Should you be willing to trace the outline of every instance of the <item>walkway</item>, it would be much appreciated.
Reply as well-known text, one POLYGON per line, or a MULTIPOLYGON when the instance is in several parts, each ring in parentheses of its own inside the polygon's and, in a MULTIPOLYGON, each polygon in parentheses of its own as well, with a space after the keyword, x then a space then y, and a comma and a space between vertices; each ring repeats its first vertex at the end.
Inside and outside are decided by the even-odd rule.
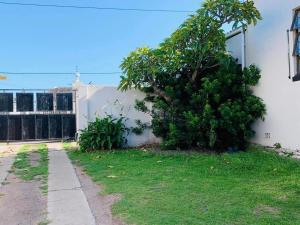
POLYGON ((35 180, 25 181, 16 176, 16 174, 12 172, 8 172, 13 168, 11 168, 18 150, 22 145, 22 144, 17 143, 7 145, 5 144, 0 144, 0 215, 1 219, 0 224, 11 225, 32 225, 43 224, 39 222, 45 221, 46 217, 46 212, 47 204, 46 197, 40 193, 40 182, 35 180))
POLYGON ((80 183, 73 167, 70 161, 67 156, 65 151, 61 150, 62 149, 61 144, 49 144, 49 164, 48 193, 48 219, 51 223, 51 225, 95 225, 95 220, 88 203, 85 195, 81 187, 80 183))
POLYGON ((9 148, 5 145, 1 145, 0 148, 0 188, 8 175, 8 171, 10 170, 13 163, 14 159, 16 153, 15 152, 16 146, 10 147, 9 148))

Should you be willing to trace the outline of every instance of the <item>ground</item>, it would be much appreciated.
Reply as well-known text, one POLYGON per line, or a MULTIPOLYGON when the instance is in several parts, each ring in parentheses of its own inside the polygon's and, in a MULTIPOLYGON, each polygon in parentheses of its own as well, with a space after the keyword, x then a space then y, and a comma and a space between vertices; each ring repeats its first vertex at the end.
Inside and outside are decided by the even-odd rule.
POLYGON ((137 150, 89 153, 82 153, 78 151, 69 152, 70 158, 83 167, 88 174, 98 183, 103 185, 105 194, 121 193, 122 199, 114 205, 113 212, 129 224, 147 224, 151 225, 160 224, 212 224, 216 225, 233 224, 268 224, 293 225, 300 224, 300 163, 296 160, 284 158, 274 153, 267 152, 262 149, 255 149, 235 154, 214 155, 194 153, 189 154, 175 152, 161 153, 137 150))
MULTIPOLYGON (((37 224, 41 225, 46 223, 47 217, 47 200, 46 196, 47 190, 47 168, 48 166, 46 145, 36 145, 34 146, 13 146, 10 151, 2 151, 2 156, 0 162, 9 157, 16 154, 15 161, 10 161, 11 167, 9 172, 2 182, 0 188, 0 206, 1 224, 11 225, 16 224, 20 225, 37 224)), ((0 164, 0 170, 2 169, 0 164)))
POLYGON ((233 224, 238 225, 247 224, 266 224, 295 225, 300 224, 300 162, 292 159, 287 158, 261 148, 253 148, 246 152, 219 155, 211 154, 172 152, 155 152, 146 149, 132 150, 123 150, 108 152, 83 153, 66 144, 68 156, 73 162, 73 166, 59 143, 47 145, 5 146, 0 146, 0 206, 1 224, 9 225, 22 224, 26 225, 65 224, 80 225, 84 224, 91 225, 95 224, 108 225, 135 224, 163 225, 173 224, 209 224, 218 225, 233 224))
POLYGON ((0 217, 1 215, 0 225, 44 225, 48 224, 59 225, 119 225, 124 224, 112 216, 111 207, 119 198, 119 195, 102 196, 98 195, 102 188, 96 184, 78 167, 74 167, 71 163, 62 147, 62 143, 51 143, 47 145, 43 144, 7 145, 0 145, 0 217))

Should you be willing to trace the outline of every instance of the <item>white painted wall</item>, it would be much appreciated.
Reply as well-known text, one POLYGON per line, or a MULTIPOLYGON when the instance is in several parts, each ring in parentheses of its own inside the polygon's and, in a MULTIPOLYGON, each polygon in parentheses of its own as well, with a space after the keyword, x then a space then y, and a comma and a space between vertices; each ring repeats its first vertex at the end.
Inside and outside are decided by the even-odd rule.
MULTIPOLYGON (((147 123, 151 122, 151 117, 144 113, 138 111, 134 109, 135 101, 136 99, 141 100, 146 96, 141 92, 132 90, 124 92, 118 91, 116 87, 107 87, 91 85, 87 85, 77 82, 73 86, 77 91, 76 101, 77 107, 76 111, 77 117, 77 129, 80 130, 86 128, 89 122, 95 121, 96 117, 104 117, 107 115, 112 115, 117 118, 119 118, 121 114, 128 119, 125 124, 127 128, 136 127, 135 120, 139 119, 143 122, 147 123)), ((136 135, 132 133, 127 137, 128 142, 128 146, 133 147, 140 146, 146 144, 160 143, 160 140, 154 136, 151 130, 147 129, 142 135, 136 135)))
POLYGON ((227 40, 226 45, 227 43, 227 51, 236 59, 237 59, 239 64, 242 64, 243 53, 242 48, 242 40, 243 36, 242 33, 239 33, 239 34, 227 40))
MULTIPOLYGON (((262 0, 255 0, 256 6, 262 14, 263 20, 258 23, 256 27, 250 27, 246 33, 246 59, 247 65, 254 64, 258 66, 262 71, 262 77, 258 86, 254 88, 255 94, 263 99, 267 107, 267 113, 265 121, 260 121, 255 124, 256 135, 253 141, 260 144, 268 146, 272 146, 276 143, 281 143, 283 147, 295 150, 300 148, 300 82, 293 82, 288 79, 289 74, 288 63, 287 29, 290 29, 293 17, 293 9, 300 6, 300 0, 274 0, 270 1, 262 0), (266 133, 270 133, 270 138, 266 138, 266 133)), ((228 42, 228 49, 236 51, 237 47, 242 45, 237 41, 236 43, 232 40, 228 42)), ((291 43, 291 53, 293 44, 293 34, 290 35, 291 43)), ((294 75, 294 65, 292 60, 291 67, 293 77, 294 75)))

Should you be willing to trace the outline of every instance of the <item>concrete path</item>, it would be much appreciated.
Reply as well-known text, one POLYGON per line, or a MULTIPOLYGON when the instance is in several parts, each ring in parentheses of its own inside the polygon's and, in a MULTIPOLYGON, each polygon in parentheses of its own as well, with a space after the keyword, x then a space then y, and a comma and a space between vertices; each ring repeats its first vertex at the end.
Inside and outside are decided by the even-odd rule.
POLYGON ((80 183, 77 177, 74 169, 64 150, 62 150, 61 144, 48 144, 49 152, 49 167, 48 190, 48 219, 52 225, 95 225, 95 219, 92 213, 84 193, 82 190, 80 183))
POLYGON ((0 187, 2 186, 3 182, 5 182, 6 179, 8 175, 8 171, 10 170, 14 160, 14 156, 8 156, 0 158, 0 187))
POLYGON ((10 170, 12 165, 14 161, 15 155, 17 153, 13 152, 15 150, 11 147, 5 146, 0 146, 0 154, 2 154, 4 155, 0 157, 0 187, 1 187, 3 182, 4 182, 8 175, 8 171, 10 170), (9 147, 10 149, 10 150, 8 149, 9 147))

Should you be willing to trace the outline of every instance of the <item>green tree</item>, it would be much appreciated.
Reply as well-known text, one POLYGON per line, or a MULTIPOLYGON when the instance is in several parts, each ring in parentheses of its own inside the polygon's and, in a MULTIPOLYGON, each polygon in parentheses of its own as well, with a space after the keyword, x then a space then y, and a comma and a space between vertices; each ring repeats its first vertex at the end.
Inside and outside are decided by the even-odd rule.
POLYGON ((234 28, 241 27, 245 28, 248 24, 256 24, 261 17, 252 0, 241 2, 237 0, 206 0, 196 14, 191 16, 168 38, 156 48, 139 48, 124 59, 121 67, 124 73, 121 79, 119 89, 126 90, 133 88, 145 92, 148 96, 141 102, 137 102, 136 108, 152 115, 152 127, 155 135, 163 138, 163 147, 170 149, 179 148, 183 149, 197 147, 223 150, 230 147, 237 148, 245 148, 248 140, 252 137, 254 133, 250 126, 259 118, 263 118, 265 111, 265 106, 260 98, 253 95, 250 87, 257 84, 260 78, 260 70, 254 66, 244 69, 226 52, 226 38, 223 26, 230 23, 234 28), (152 102, 154 106, 149 110, 145 104, 146 100, 152 102))

